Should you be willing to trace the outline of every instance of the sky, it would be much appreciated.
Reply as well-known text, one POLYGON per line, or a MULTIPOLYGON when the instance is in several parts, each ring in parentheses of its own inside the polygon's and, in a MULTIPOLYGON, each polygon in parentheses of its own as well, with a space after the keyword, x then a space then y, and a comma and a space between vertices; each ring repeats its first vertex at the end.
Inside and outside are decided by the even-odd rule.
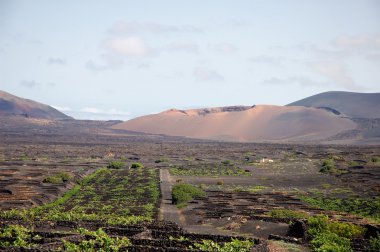
POLYGON ((380 92, 380 1, 358 0, 322 0, 318 1, 300 0, 251 0, 243 1, 235 0, 147 1, 110 0, 106 1, 0 0, 0 90, 50 105, 77 119, 126 120, 142 115, 156 113, 173 108, 183 109, 237 105, 271 104, 282 105, 319 93, 329 91, 380 92))

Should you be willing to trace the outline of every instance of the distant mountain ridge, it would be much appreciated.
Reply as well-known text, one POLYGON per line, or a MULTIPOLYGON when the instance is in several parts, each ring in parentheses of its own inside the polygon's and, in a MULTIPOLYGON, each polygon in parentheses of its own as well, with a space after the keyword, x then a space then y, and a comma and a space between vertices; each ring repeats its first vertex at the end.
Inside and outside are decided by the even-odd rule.
MULTIPOLYGON (((276 142, 346 144, 369 144, 380 145, 380 93, 367 94, 344 92, 325 92, 297 101, 285 106, 265 105, 216 107, 184 110, 172 109, 156 114, 142 116, 125 122, 114 122, 110 124, 105 124, 98 120, 97 125, 108 125, 101 129, 113 132, 126 132, 134 134, 147 133, 153 135, 161 135, 202 139, 241 142, 276 142)), ((72 118, 48 105, 22 98, 0 91, 0 118, 6 127, 14 127, 18 129, 32 129, 31 125, 38 125, 40 131, 46 129, 51 133, 52 127, 58 131, 62 131, 57 120, 72 118)), ((78 130, 77 124, 81 124, 81 129, 92 126, 91 121, 65 120, 65 133, 78 130)))
POLYGON ((326 92, 311 96, 291 103, 286 106, 318 107, 333 110, 351 118, 380 118, 380 93, 360 93, 337 91, 333 91, 329 92, 326 92))
POLYGON ((0 116, 21 116, 34 118, 49 119, 57 120, 58 119, 72 119, 72 118, 52 107, 38 102, 27 99, 21 98, 0 90, 0 116))

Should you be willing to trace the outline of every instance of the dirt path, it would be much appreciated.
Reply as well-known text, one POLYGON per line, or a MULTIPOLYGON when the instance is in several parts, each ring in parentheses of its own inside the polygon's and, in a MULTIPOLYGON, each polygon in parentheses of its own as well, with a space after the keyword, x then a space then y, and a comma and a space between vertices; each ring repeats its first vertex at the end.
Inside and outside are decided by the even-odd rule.
POLYGON ((185 223, 184 218, 180 213, 176 206, 172 204, 172 198, 171 193, 173 180, 170 174, 168 169, 160 169, 161 191, 162 195, 162 199, 160 209, 159 218, 160 220, 171 221, 176 223, 181 226, 184 226, 185 223))

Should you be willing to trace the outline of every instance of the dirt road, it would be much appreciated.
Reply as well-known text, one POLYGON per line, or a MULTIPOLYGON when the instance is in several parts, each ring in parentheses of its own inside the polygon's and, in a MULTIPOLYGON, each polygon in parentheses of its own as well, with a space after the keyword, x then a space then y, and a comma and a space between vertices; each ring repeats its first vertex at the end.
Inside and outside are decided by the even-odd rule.
POLYGON ((172 204, 172 195, 171 197, 172 184, 173 182, 168 169, 160 169, 160 173, 161 187, 162 198, 160 210, 159 217, 160 220, 171 221, 176 223, 182 227, 184 223, 184 219, 180 212, 176 206, 172 204))

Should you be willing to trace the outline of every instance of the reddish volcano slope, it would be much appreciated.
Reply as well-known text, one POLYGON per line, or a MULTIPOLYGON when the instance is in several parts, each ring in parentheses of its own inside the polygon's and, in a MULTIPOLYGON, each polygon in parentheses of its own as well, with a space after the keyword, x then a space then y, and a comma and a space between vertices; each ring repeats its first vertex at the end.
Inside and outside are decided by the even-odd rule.
POLYGON ((257 105, 259 106, 247 107, 242 106, 187 110, 179 110, 173 109, 157 114, 144 116, 133 119, 113 126, 114 129, 122 129, 141 132, 189 137, 194 138, 236 141, 306 141, 321 140, 347 130, 355 129, 357 125, 349 119, 345 118, 323 109, 312 108, 293 106, 285 106, 257 105))

